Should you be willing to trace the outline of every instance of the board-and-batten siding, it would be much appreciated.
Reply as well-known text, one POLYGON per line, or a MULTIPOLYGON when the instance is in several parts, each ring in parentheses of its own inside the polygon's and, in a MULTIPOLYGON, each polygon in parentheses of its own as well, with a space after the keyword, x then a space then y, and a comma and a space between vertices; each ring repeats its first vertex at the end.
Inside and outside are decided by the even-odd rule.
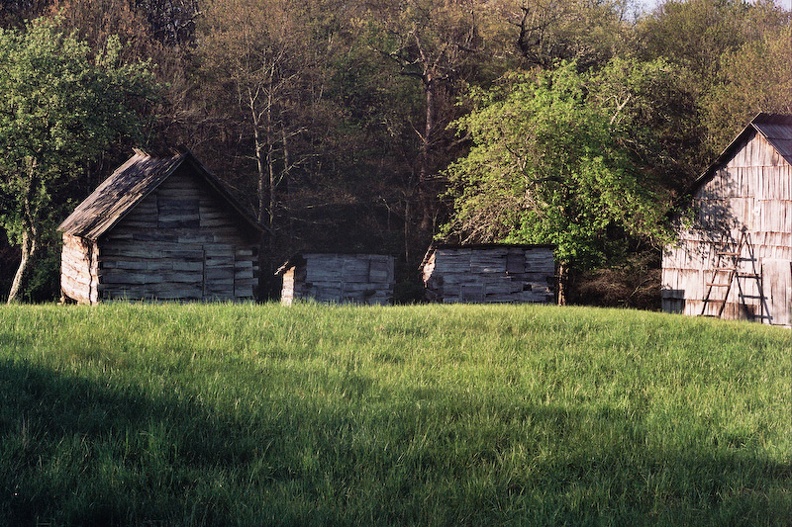
MULTIPOLYGON (((701 186, 693 197, 695 215, 692 227, 679 230, 679 245, 667 249, 663 264, 663 307, 665 311, 699 315, 704 307, 704 301, 717 259, 716 251, 717 243, 725 239, 739 240, 744 229, 754 252, 755 262, 743 261, 741 267, 749 271, 754 264, 762 277, 761 282, 750 279, 741 279, 743 298, 735 281, 729 294, 722 318, 751 318, 760 314, 764 308, 770 317, 763 322, 786 326, 792 325, 792 167, 765 137, 755 131, 746 135, 735 146, 734 155, 714 171, 712 178, 701 186), (758 299, 760 283, 765 299, 758 299)), ((716 302, 709 302, 705 314, 716 314, 719 306, 716 302)), ((723 289, 714 287, 710 299, 722 298, 723 289)))
POLYGON ((281 304, 290 305, 297 300, 311 300, 328 303, 350 303, 374 305, 386 305, 392 302, 395 283, 394 260, 393 256, 369 254, 314 253, 305 253, 294 257, 277 271, 283 278, 281 297, 281 304))
POLYGON ((439 246, 429 249, 421 268, 427 300, 446 303, 507 303, 511 302, 540 303, 552 302, 554 298, 555 262, 552 248, 545 246, 439 246))
POLYGON ((224 300, 252 299, 256 282, 254 274, 254 250, 239 234, 233 217, 223 210, 222 203, 210 193, 206 185, 198 184, 180 168, 125 216, 113 230, 99 240, 99 288, 102 298, 142 298, 166 300, 186 300, 191 299, 224 300))

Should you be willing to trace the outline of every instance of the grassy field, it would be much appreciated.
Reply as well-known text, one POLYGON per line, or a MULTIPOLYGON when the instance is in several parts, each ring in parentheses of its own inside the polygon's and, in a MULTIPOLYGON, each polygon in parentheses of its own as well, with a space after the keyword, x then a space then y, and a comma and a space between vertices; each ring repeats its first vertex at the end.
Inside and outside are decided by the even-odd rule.
POLYGON ((0 307, 0 525, 33 526, 483 525, 574 526, 603 525, 789 526, 792 516, 792 332, 783 329, 641 312, 540 306, 423 306, 382 308, 257 305, 116 305, 96 307, 20 306, 0 307))

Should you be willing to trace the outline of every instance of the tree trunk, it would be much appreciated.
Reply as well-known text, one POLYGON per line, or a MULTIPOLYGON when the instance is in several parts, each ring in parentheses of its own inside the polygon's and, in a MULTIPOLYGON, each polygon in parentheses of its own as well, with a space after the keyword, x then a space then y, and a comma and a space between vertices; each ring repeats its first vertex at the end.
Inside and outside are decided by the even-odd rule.
POLYGON ((568 270, 566 266, 561 262, 558 267, 557 298, 557 304, 561 306, 567 305, 568 283, 568 270))
POLYGON ((22 234, 22 254, 20 264, 13 279, 8 298, 7 303, 10 304, 17 301, 19 294, 22 289, 23 282, 30 262, 35 256, 37 251, 37 241, 35 235, 27 233, 27 231, 22 234))
POLYGON ((267 209, 266 204, 267 188, 266 184, 267 180, 265 167, 266 163, 264 157, 264 149, 258 128, 254 124, 254 145, 258 179, 257 184, 257 220, 259 224, 264 225, 269 223, 266 213, 267 209))
POLYGON ((419 228, 425 232, 431 232, 433 225, 433 204, 436 196, 432 195, 432 190, 429 180, 431 168, 431 153, 433 137, 435 133, 435 94, 436 84, 431 71, 424 74, 425 116, 425 124, 420 153, 420 161, 418 185, 418 196, 421 218, 419 228))

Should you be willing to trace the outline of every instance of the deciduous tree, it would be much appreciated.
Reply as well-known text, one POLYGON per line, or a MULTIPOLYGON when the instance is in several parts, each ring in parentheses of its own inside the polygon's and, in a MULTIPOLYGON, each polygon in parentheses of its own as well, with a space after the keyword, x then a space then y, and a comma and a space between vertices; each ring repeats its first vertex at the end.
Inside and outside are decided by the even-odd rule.
POLYGON ((599 100, 591 94, 597 89, 594 76, 578 74, 574 63, 564 63, 558 69, 534 75, 517 74, 504 85, 488 92, 474 92, 476 110, 457 121, 457 128, 471 136, 474 144, 469 155, 452 164, 447 172, 453 185, 454 213, 443 234, 466 241, 487 242, 502 241, 556 244, 556 256, 562 264, 560 300, 564 300, 566 271, 587 269, 604 264, 625 252, 629 239, 661 237, 662 205, 652 188, 643 182, 638 167, 626 146, 629 129, 620 126, 619 117, 633 97, 626 94, 620 100, 607 97, 599 100))
POLYGON ((137 116, 130 106, 133 101, 153 95, 153 85, 147 66, 141 63, 123 64, 117 61, 120 49, 118 39, 110 39, 102 52, 95 56, 85 43, 59 29, 55 20, 38 18, 21 30, 0 30, 0 133, 0 226, 5 229, 11 242, 21 246, 22 258, 8 296, 9 303, 18 298, 29 265, 36 257, 43 241, 51 234, 65 203, 60 193, 67 184, 80 176, 84 166, 121 135, 135 133, 139 124, 137 116))
POLYGON ((792 35, 792 26, 786 25, 756 41, 749 42, 738 49, 722 56, 723 68, 720 76, 721 80, 704 99, 703 106, 704 121, 707 128, 707 145, 712 153, 723 149, 758 112, 784 113, 788 114, 792 113, 792 35))
POLYGON ((508 21, 516 28, 516 45, 529 65, 550 68, 561 60, 575 60, 582 69, 602 65, 622 48, 622 43, 630 27, 627 20, 628 3, 623 0, 609 0, 593 2, 586 0, 570 0, 563 2, 552 0, 521 0, 517 6, 514 1, 508 21))
POLYGON ((304 159, 304 155, 294 146, 306 131, 301 110, 311 102, 310 86, 313 64, 309 52, 310 28, 302 15, 305 4, 292 0, 235 0, 212 3, 207 9, 207 15, 201 27, 201 36, 197 52, 201 62, 200 72, 209 96, 207 100, 208 109, 225 134, 237 130, 242 147, 241 155, 255 164, 257 205, 256 210, 258 221, 274 231, 279 203, 279 189, 304 159))

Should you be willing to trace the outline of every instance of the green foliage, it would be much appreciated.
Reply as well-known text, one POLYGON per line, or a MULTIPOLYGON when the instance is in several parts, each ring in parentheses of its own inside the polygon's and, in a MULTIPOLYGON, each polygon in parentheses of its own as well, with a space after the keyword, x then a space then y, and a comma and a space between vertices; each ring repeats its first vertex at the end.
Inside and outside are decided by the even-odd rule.
POLYGON ((792 28, 788 25, 775 31, 770 32, 758 40, 749 42, 734 52, 723 54, 724 69, 719 77, 720 81, 702 101, 704 120, 707 126, 707 146, 714 152, 722 151, 729 143, 756 114, 763 112, 792 114, 792 102, 789 96, 792 91, 792 68, 789 63, 792 52, 792 28))
MULTIPOLYGON (((557 244, 557 258, 573 268, 591 268, 618 256, 631 238, 661 238, 664 234, 662 223, 663 204, 652 190, 652 182, 643 179, 629 149, 636 126, 640 124, 635 107, 646 102, 635 87, 641 86, 641 78, 652 71, 633 66, 627 79, 614 77, 606 71, 599 75, 578 73, 574 63, 562 63, 557 69, 532 75, 520 74, 510 77, 507 83, 489 92, 473 91, 476 110, 457 121, 457 127, 472 138, 470 154, 450 166, 447 173, 453 186, 454 214, 443 235, 457 234, 468 240, 557 244)), ((609 66, 616 71, 621 65, 619 61, 609 66)))
POLYGON ((139 122, 134 105, 135 101, 153 94, 152 78, 145 64, 118 64, 120 45, 117 39, 110 38, 105 49, 93 56, 87 45, 72 35, 67 35, 58 30, 57 20, 39 19, 30 23, 22 30, 0 30, 0 120, 0 194, 3 205, 0 226, 6 230, 12 243, 31 245, 23 250, 34 256, 38 244, 61 218, 64 202, 61 193, 68 183, 79 177, 87 163, 99 156, 117 137, 136 134, 139 122))
POLYGON ((10 306, 0 310, 0 490, 0 525, 536 525, 786 526, 792 499, 790 484, 790 376, 789 331, 779 328, 629 311, 525 306, 427 306, 395 308, 253 305, 114 305, 96 307, 10 306))
POLYGON ((719 58, 722 53, 735 49, 742 44, 744 36, 741 30, 741 20, 749 6, 743 0, 667 0, 662 3, 661 11, 643 21, 638 31, 644 41, 644 52, 651 57, 665 57, 695 71, 703 79, 712 79, 719 66, 719 58))
MULTIPOLYGON (((688 159, 686 164, 700 173, 758 111, 790 111, 781 94, 789 72, 788 53, 784 55, 784 42, 788 49, 789 16, 784 3, 771 0, 748 2, 737 0, 667 0, 650 16, 638 21, 633 31, 640 44, 636 49, 637 55, 647 60, 660 57, 681 68, 687 78, 687 90, 692 96, 693 106, 687 104, 675 112, 676 116, 688 115, 688 122, 701 124, 691 130, 689 126, 673 127, 679 146, 671 157, 688 159), (781 85, 773 87, 774 81, 781 85)), ((687 186, 681 180, 676 188, 683 189, 687 186)))

